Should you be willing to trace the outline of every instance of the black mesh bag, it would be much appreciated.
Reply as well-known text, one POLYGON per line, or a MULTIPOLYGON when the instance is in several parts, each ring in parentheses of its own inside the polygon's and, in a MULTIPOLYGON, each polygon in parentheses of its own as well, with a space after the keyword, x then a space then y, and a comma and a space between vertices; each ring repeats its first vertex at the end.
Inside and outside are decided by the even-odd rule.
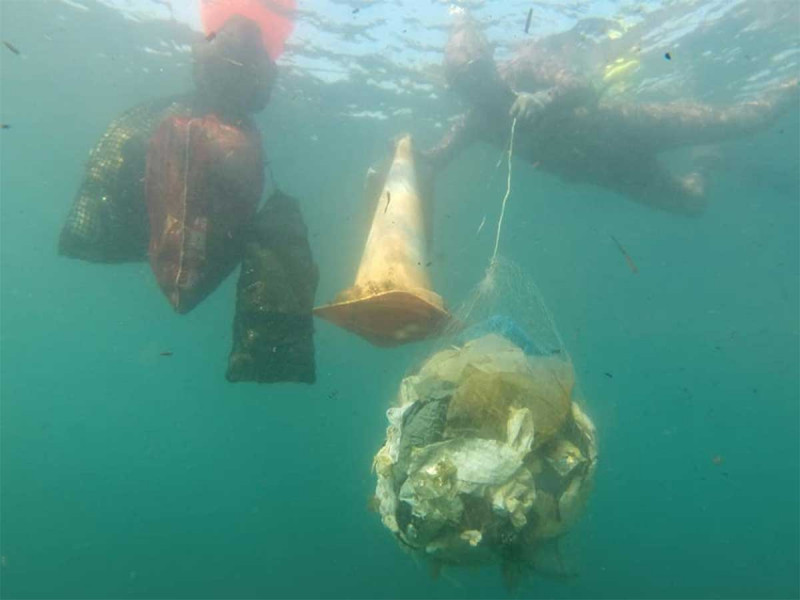
POLYGON ((313 260, 306 229, 297 200, 278 191, 272 195, 258 213, 249 240, 246 244, 237 290, 236 310, 233 329, 233 348, 230 355, 227 377, 230 382, 251 381, 264 383, 287 382, 315 383, 315 359, 312 310, 318 281, 318 270, 313 260))

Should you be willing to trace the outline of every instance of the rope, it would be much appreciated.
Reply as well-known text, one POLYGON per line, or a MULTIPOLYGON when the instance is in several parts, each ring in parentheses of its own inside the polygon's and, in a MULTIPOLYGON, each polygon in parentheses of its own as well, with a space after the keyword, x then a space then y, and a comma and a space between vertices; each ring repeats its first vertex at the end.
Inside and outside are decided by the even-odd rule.
POLYGON ((511 188, 512 164, 513 147, 515 130, 517 120, 515 117, 512 122, 507 162, 507 188, 502 201, 501 211, 497 227, 494 249, 490 262, 490 270, 495 265, 499 244, 501 232, 507 200, 510 194, 511 188))

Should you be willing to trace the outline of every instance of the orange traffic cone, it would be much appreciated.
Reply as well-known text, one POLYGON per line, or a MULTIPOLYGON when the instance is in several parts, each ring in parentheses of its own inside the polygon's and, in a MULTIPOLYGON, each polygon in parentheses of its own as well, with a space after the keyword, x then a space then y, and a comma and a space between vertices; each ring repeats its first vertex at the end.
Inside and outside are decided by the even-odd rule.
POLYGON ((334 302, 314 309, 314 314, 353 332, 378 346, 393 346, 433 336, 449 318, 441 297, 430 289, 431 285, 427 272, 428 262, 422 202, 418 190, 410 136, 406 135, 399 141, 378 202, 354 285, 339 294, 334 302))

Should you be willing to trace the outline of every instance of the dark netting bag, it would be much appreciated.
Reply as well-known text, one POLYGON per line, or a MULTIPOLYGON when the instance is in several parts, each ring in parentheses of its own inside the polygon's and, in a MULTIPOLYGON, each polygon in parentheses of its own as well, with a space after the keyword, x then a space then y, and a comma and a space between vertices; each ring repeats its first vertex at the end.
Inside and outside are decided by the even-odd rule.
POLYGON ((155 127, 167 116, 188 112, 188 105, 183 98, 167 98, 141 104, 125 112, 111 123, 90 154, 83 180, 61 231, 58 250, 60 255, 95 262, 109 263, 147 260, 149 226, 144 198, 144 180, 146 157, 149 140, 155 127))
POLYGON ((178 313, 186 313, 216 289, 241 260, 246 227, 254 218, 263 188, 263 159, 260 133, 247 121, 227 123, 212 114, 201 117, 172 116, 165 119, 152 136, 147 156, 146 182, 146 202, 150 223, 150 259, 151 267, 164 294, 178 313))
POLYGON ((274 192, 257 215, 251 236, 246 245, 237 290, 236 311, 233 332, 233 348, 230 355, 227 377, 228 381, 285 382, 315 383, 315 364, 312 311, 318 280, 318 270, 313 260, 308 240, 307 231, 297 200, 280 192, 274 192))

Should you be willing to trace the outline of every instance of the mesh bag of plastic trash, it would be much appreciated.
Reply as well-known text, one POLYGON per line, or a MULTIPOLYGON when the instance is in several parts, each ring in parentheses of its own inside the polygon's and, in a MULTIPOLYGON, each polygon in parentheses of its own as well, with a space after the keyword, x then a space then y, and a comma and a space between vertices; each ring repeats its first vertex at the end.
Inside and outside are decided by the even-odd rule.
POLYGON ((237 289, 236 311, 233 332, 233 348, 230 356, 227 377, 228 381, 287 382, 313 383, 315 379, 315 364, 312 311, 318 280, 318 270, 313 260, 304 223, 297 200, 278 191, 272 195, 258 213, 246 244, 237 289))
POLYGON ((386 441, 373 460, 377 479, 375 503, 385 526, 402 542, 402 546, 441 565, 499 563, 504 569, 529 566, 535 570, 543 559, 541 550, 568 531, 581 514, 591 489, 597 459, 596 428, 577 401, 574 367, 537 289, 519 269, 507 263, 497 263, 458 313, 459 320, 441 346, 400 384, 396 405, 389 409, 386 441))
POLYGON ((150 221, 150 264, 162 291, 178 313, 187 313, 214 290, 232 271, 241 259, 246 227, 254 218, 263 188, 264 178, 261 138, 257 129, 246 120, 233 124, 222 121, 214 113, 201 117, 172 116, 165 118, 151 138, 147 156, 145 184, 146 205, 150 221))
POLYGON ((145 204, 144 177, 148 143, 154 129, 166 116, 189 112, 184 98, 167 98, 140 104, 125 112, 111 123, 90 153, 83 180, 60 233, 58 250, 61 255, 89 261, 106 263, 147 260, 149 227, 145 204))

